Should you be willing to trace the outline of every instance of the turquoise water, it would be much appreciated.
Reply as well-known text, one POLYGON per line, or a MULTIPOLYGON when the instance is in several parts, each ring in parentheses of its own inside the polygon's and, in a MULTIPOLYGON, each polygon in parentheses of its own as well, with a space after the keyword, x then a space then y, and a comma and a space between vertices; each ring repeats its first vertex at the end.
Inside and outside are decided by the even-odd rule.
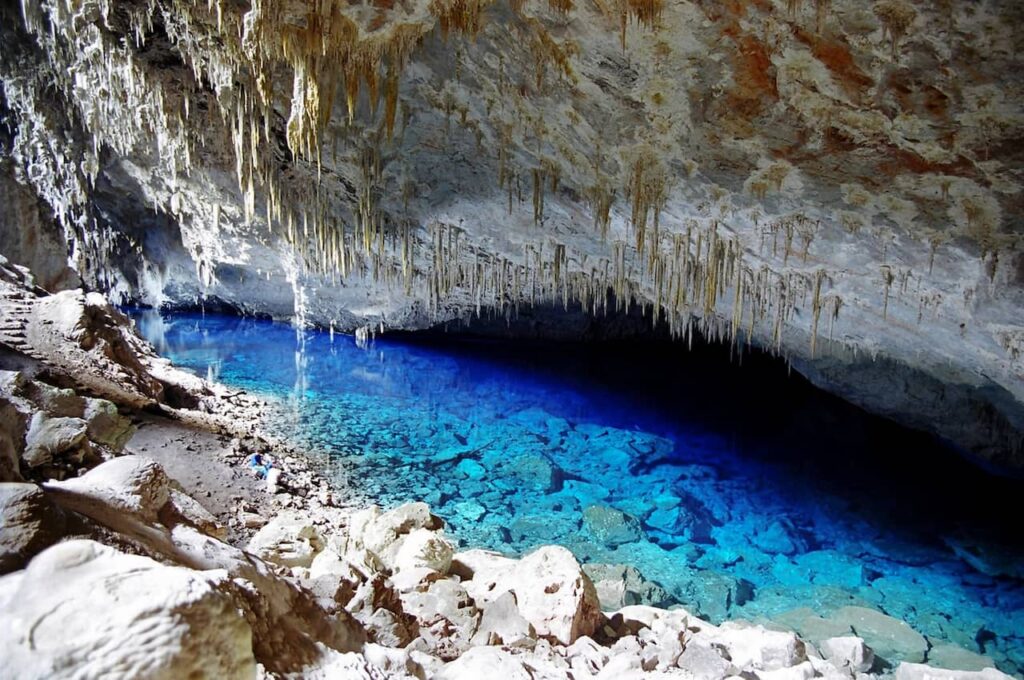
POLYGON ((692 352, 662 343, 596 345, 517 344, 437 338, 379 339, 362 349, 349 337, 237 317, 145 314, 137 316, 140 329, 174 363, 227 384, 277 399, 269 427, 280 434, 327 450, 342 463, 349 483, 385 507, 410 500, 427 500, 462 545, 519 553, 546 542, 566 545, 584 561, 633 565, 662 588, 644 591, 659 604, 680 603, 717 622, 727 618, 796 622, 813 613, 827 617, 847 604, 873 608, 908 622, 934 646, 950 644, 993 658, 1004 671, 1019 675, 1024 667, 1024 566, 1017 507, 1024 484, 989 476, 938 443, 866 415, 810 387, 772 361, 747 355, 741 368, 721 348, 701 347, 692 352))

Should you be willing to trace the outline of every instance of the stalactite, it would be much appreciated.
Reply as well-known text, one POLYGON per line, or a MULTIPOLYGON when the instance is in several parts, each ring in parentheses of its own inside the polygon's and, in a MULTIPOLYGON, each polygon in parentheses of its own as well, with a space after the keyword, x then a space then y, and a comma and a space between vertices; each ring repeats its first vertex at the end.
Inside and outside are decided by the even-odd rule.
POLYGON ((891 287, 895 279, 891 269, 888 265, 882 265, 881 272, 884 288, 883 311, 883 320, 887 319, 887 312, 891 287))

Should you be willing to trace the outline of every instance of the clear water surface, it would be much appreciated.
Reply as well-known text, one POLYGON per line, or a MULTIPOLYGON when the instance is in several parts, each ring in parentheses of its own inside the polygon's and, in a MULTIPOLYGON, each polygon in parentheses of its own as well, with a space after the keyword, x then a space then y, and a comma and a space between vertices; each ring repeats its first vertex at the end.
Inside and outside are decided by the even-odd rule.
POLYGON ((461 544, 519 554, 546 543, 564 544, 586 562, 631 565, 660 587, 634 587, 644 598, 666 605, 677 602, 716 622, 729 618, 782 622, 813 638, 835 629, 828 622, 849 617, 849 606, 872 608, 903 620, 929 640, 929 661, 970 667, 981 653, 1018 678, 1024 668, 1024 557, 1019 508, 1024 482, 990 476, 931 439, 897 428, 815 390, 774 362, 748 354, 741 368, 721 347, 685 348, 661 343, 576 345, 379 337, 369 348, 358 348, 352 338, 265 321, 212 315, 161 315, 146 311, 136 315, 141 332, 177 365, 276 401, 268 427, 276 433, 329 451, 350 484, 385 507, 416 499, 428 502, 461 544))

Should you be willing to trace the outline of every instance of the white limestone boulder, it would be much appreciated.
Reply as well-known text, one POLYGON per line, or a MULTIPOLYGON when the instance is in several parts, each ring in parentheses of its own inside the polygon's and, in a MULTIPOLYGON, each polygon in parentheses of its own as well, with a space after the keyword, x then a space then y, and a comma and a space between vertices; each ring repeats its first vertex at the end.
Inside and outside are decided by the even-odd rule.
POLYGON ((499 589, 498 585, 505 582, 516 567, 518 561, 492 551, 476 549, 455 553, 450 568, 451 573, 462 579, 462 583, 478 606, 482 607, 503 594, 507 589, 499 589))
POLYGON ((324 549, 324 539, 307 514, 296 511, 286 511, 280 513, 253 535, 247 546, 248 551, 271 563, 287 567, 311 567, 315 557, 324 549))
POLYGON ((435 680, 484 680, 489 678, 505 680, 533 680, 533 677, 519 658, 499 648, 498 647, 474 647, 454 661, 449 663, 438 673, 434 676, 435 680))
POLYGON ((763 627, 736 622, 727 622, 718 628, 700 632, 694 637, 702 643, 720 647, 725 650, 731 662, 739 672, 770 671, 797 666, 807 660, 805 645, 794 633, 770 630, 763 627))
POLYGON ((839 669, 846 669, 856 673, 869 671, 874 663, 874 652, 866 644, 863 639, 855 636, 842 636, 825 639, 819 643, 818 647, 823 657, 839 669))
POLYGON ((478 629, 472 640, 473 645, 494 645, 510 647, 532 647, 536 636, 534 629, 519 611, 514 593, 506 590, 502 595, 488 604, 483 610, 478 629))
POLYGON ((516 595, 518 608, 523 617, 534 627, 537 635, 568 646, 582 636, 593 634, 604 620, 595 588, 570 551, 559 546, 545 546, 523 557, 498 585, 499 589, 513 591, 516 595))
POLYGON ((423 503, 409 503, 383 513, 376 505, 350 515, 347 533, 338 540, 340 554, 351 562, 373 568, 395 569, 398 552, 409 535, 419 529, 436 532, 442 529, 443 521, 431 514, 427 505, 423 503))
POLYGON ((4 674, 23 679, 63 677, 146 678, 166 679, 191 677, 254 678, 257 670, 252 647, 252 632, 232 596, 235 586, 223 570, 200 572, 178 567, 165 566, 145 557, 127 555, 91 541, 75 540, 51 547, 33 559, 26 570, 0 578, 0 658, 4 658, 4 674))
POLYGON ((396 572, 401 572, 421 568, 430 569, 445 575, 449 570, 454 552, 453 544, 437 532, 422 528, 418 528, 407 534, 396 552, 393 565, 396 572))

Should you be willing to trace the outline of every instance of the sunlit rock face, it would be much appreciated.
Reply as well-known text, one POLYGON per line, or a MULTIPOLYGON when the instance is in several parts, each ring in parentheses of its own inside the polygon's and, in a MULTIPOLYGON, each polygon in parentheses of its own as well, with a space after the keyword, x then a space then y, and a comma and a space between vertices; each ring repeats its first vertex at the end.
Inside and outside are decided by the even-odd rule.
MULTIPOLYGON (((1 5, 4 184, 29 186, 63 236, 19 242, 20 251, 58 271, 67 262, 85 281, 118 299, 174 305, 214 298, 243 310, 348 330, 359 327, 420 328, 482 312, 512 317, 541 302, 599 314, 642 304, 680 337, 692 330, 777 351, 815 381, 862 405, 940 433, 997 466, 1024 467, 1024 309, 1020 173, 1023 148, 1021 5, 1010 0, 973 3, 835 0, 665 1, 661 0, 414 0, 368 4, 155 0, 28 0, 1 5)), ((2 247, 7 251, 26 223, 5 204, 2 247)))

